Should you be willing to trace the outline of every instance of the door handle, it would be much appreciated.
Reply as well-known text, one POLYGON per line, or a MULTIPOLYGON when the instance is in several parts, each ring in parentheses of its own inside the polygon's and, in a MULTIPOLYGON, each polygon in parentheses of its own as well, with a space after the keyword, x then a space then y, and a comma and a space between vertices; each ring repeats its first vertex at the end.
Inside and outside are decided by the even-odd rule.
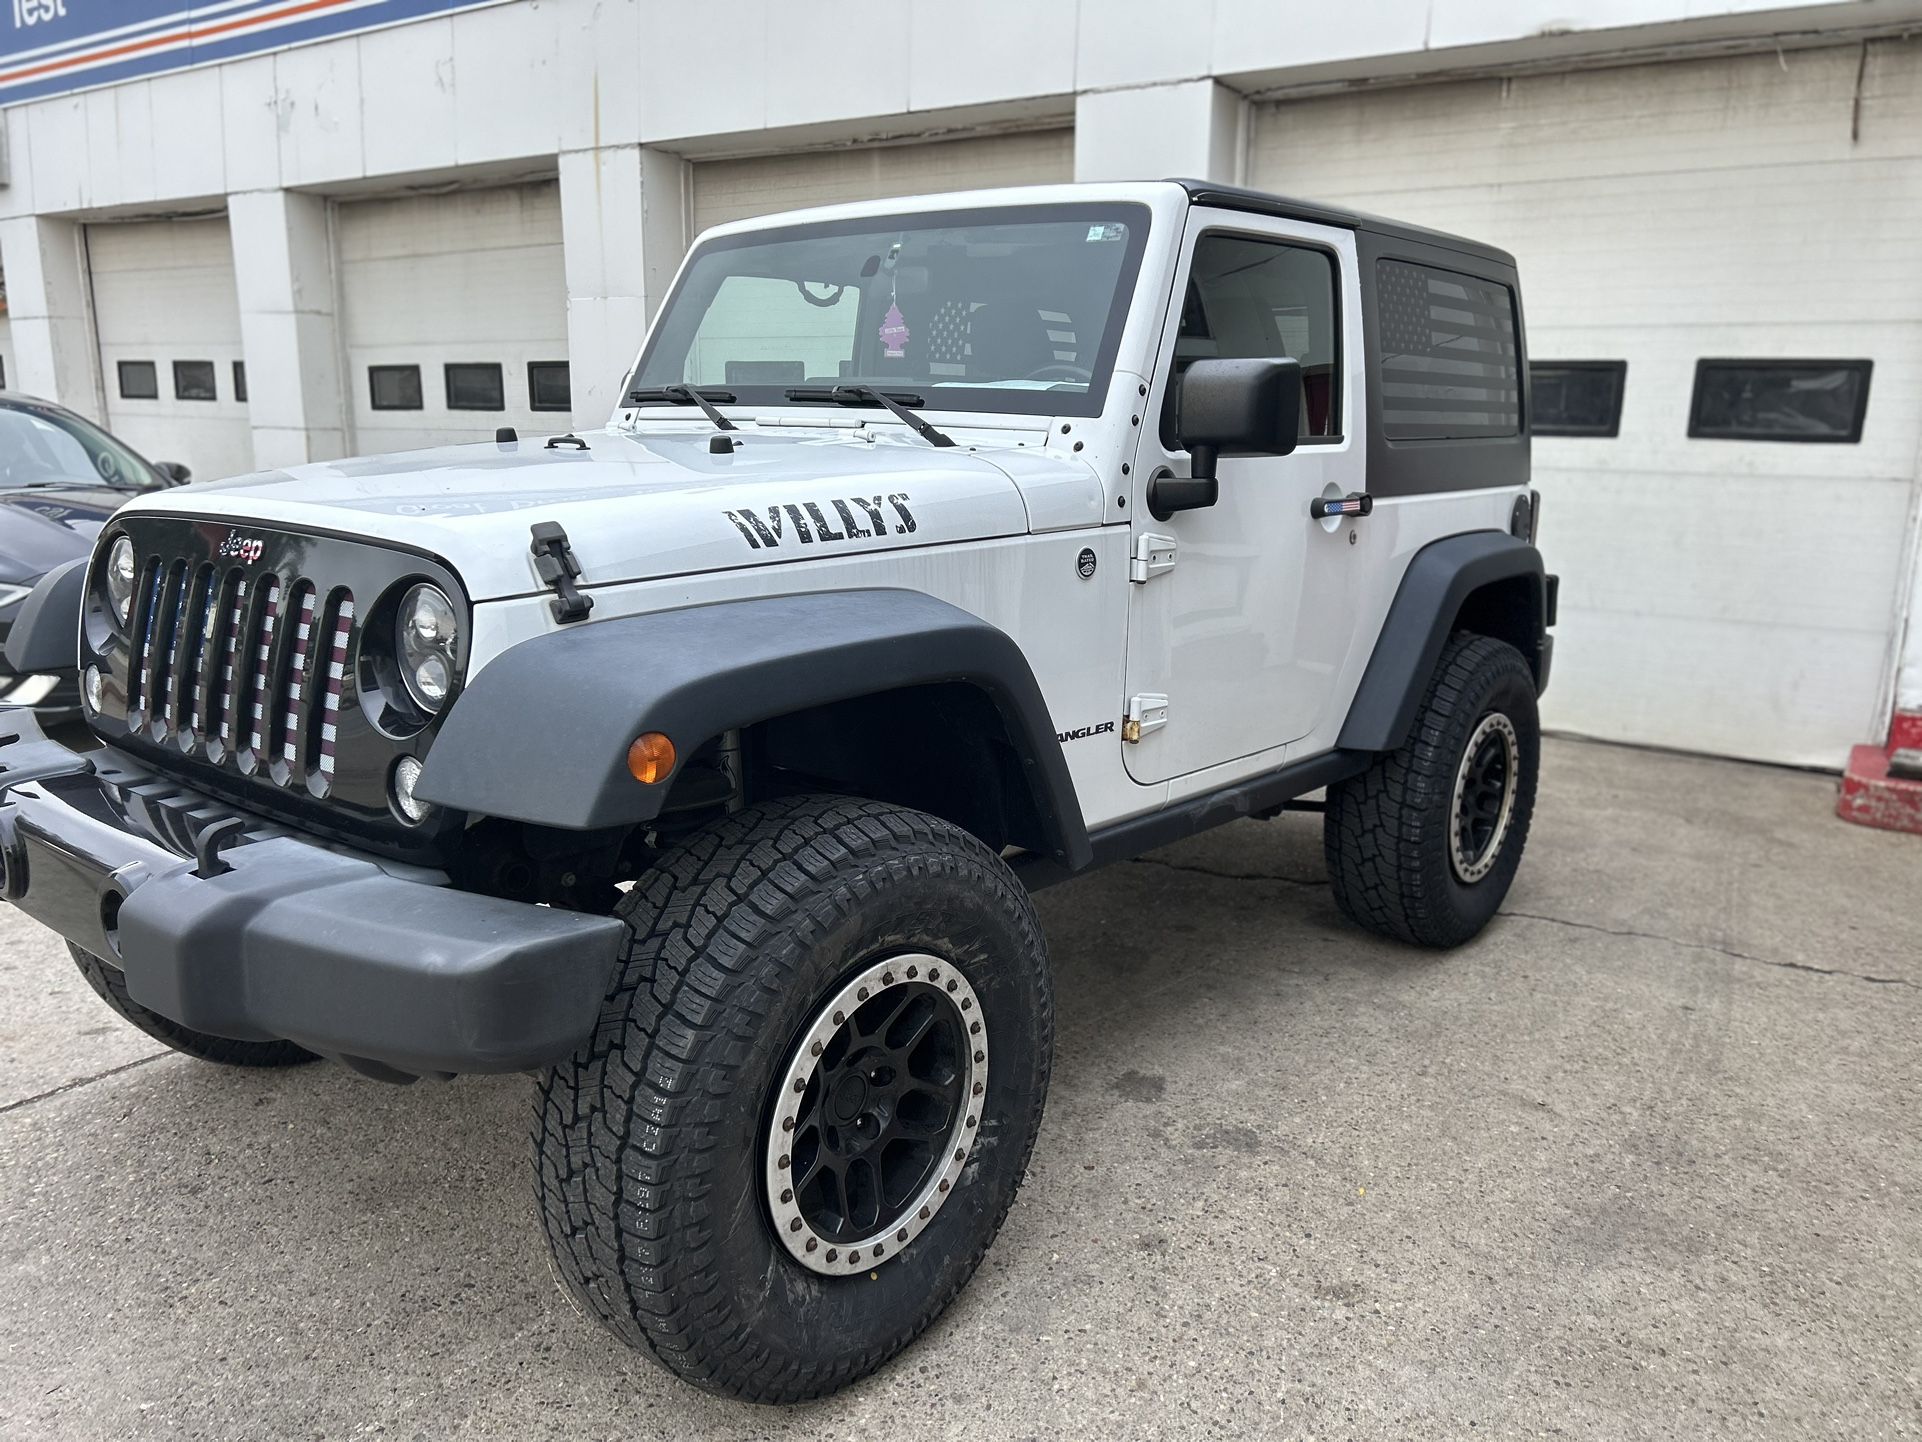
POLYGON ((1311 519, 1320 520, 1341 516, 1364 517, 1372 514, 1374 499, 1370 494, 1357 492, 1338 499, 1314 498, 1310 504, 1311 519))

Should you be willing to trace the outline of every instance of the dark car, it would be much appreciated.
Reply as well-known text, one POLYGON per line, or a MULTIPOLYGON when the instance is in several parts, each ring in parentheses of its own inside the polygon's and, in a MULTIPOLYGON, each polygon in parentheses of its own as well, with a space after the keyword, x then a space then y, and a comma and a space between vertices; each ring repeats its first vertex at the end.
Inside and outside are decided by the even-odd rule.
MULTIPOLYGON (((189 477, 184 465, 150 462, 92 422, 49 401, 0 390, 0 645, 4 642, 22 602, 40 576, 61 563, 87 554, 106 519, 132 496, 183 482, 189 477)), ((77 684, 72 677, 21 676, 0 659, 0 705, 31 705, 51 714, 78 708, 77 684)))

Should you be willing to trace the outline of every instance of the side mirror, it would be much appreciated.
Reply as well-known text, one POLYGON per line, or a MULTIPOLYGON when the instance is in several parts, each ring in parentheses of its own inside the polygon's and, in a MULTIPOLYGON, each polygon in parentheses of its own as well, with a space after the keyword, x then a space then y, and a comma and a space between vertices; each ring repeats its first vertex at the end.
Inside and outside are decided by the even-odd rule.
POLYGON ((185 484, 191 480, 191 471, 185 464, 171 461, 155 462, 155 469, 171 484, 185 484))
POLYGON ((1218 497, 1216 463, 1221 454, 1289 455, 1298 445, 1303 386, 1300 363, 1292 358, 1200 359, 1191 363, 1182 377, 1177 395, 1176 430, 1179 442, 1192 456, 1190 479, 1159 478, 1150 488, 1150 509, 1161 520, 1177 511, 1214 505, 1218 497))
POLYGON ((1204 359, 1193 361, 1183 376, 1177 402, 1177 431, 1182 445, 1193 453, 1193 476, 1213 479, 1215 459, 1221 453, 1289 455, 1297 446, 1303 386, 1300 363, 1292 358, 1272 359, 1204 359))

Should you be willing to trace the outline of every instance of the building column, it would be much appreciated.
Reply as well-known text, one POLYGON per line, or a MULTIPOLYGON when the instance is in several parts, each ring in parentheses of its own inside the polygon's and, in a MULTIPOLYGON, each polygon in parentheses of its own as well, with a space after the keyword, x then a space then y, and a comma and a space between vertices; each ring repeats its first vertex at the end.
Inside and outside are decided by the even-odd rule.
POLYGON ((28 215, 0 221, 0 265, 4 266, 16 374, 7 377, 12 388, 55 401, 98 422, 105 419, 98 349, 92 316, 83 224, 75 221, 28 215))
POLYGON ((563 152, 559 164, 573 423, 581 427, 603 426, 621 401, 620 391, 637 356, 649 322, 662 299, 685 250, 685 160, 649 146, 629 145, 563 152))
POLYGON ((1241 180, 1246 103, 1242 96, 1214 80, 1205 79, 1089 92, 1077 95, 1075 125, 1075 179, 1079 181, 1198 178, 1233 184, 1241 180))
POLYGON ((248 403, 256 467, 270 469, 341 457, 350 450, 340 373, 340 353, 326 200, 281 189, 230 194, 228 210, 248 386, 248 403))
POLYGON ((1922 543, 1914 548, 1904 643, 1899 657, 1895 704, 1896 712, 1922 717, 1922 543))

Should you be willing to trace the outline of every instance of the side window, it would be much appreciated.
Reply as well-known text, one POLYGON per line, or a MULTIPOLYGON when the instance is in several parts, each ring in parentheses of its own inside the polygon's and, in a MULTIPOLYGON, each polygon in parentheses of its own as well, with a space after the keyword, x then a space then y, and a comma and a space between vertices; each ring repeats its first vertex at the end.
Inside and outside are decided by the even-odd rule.
MULTIPOLYGON (((1177 379, 1195 359, 1289 357, 1301 362, 1304 389, 1300 436, 1330 438, 1340 436, 1340 345, 1335 302, 1336 269, 1334 256, 1318 249, 1234 235, 1208 234, 1197 239, 1176 342, 1172 373, 1177 379)), ((1161 424, 1163 444, 1175 446, 1173 402, 1177 388, 1171 385, 1161 424)))
POLYGON ((1519 361, 1513 295, 1503 284, 1429 266, 1384 258, 1376 261, 1376 301, 1380 363, 1378 385, 1382 433, 1390 441, 1511 437, 1520 431, 1519 361))

